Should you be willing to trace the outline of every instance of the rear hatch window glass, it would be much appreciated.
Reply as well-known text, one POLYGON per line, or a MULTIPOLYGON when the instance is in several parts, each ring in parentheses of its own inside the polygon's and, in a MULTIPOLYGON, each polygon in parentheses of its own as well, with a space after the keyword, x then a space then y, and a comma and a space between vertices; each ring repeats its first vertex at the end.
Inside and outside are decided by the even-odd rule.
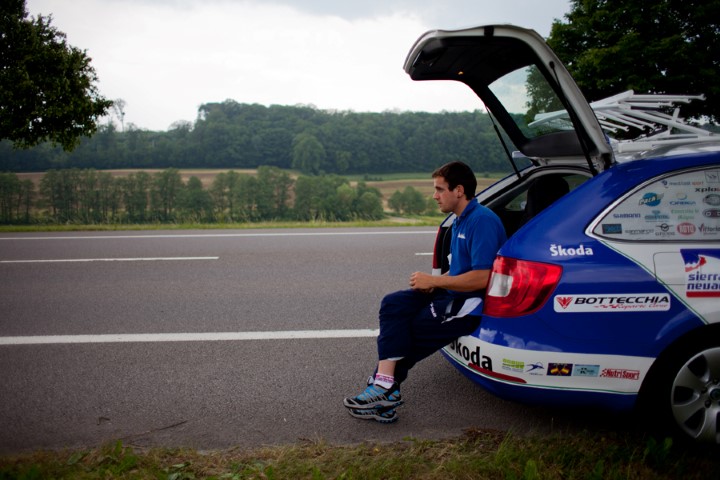
POLYGON ((552 133, 573 130, 573 126, 566 115, 556 114, 548 115, 554 112, 564 112, 564 108, 559 98, 536 66, 532 65, 514 71, 501 77, 489 85, 489 89, 503 105, 525 137, 529 140, 552 133))

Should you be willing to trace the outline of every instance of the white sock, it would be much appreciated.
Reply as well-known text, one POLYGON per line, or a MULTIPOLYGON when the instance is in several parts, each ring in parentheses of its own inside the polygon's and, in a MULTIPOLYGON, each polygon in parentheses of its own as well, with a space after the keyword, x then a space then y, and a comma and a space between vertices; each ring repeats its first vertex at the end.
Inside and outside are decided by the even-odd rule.
POLYGON ((377 373, 379 374, 375 374, 374 384, 382 387, 386 389, 391 388, 394 383, 394 376, 391 376, 377 373))

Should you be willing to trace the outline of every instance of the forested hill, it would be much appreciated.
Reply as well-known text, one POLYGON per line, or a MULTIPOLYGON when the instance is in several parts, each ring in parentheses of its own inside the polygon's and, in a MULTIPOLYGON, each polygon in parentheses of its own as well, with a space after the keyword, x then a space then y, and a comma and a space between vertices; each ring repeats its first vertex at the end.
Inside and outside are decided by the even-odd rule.
POLYGON ((79 147, 68 153, 47 143, 29 150, 16 150, 6 141, 0 142, 0 171, 16 172, 74 168, 114 169, 135 168, 224 168, 234 169, 253 168, 263 165, 297 169, 307 174, 324 173, 346 174, 430 171, 447 161, 460 160, 467 162, 479 173, 508 169, 503 152, 487 114, 481 112, 435 113, 376 113, 330 112, 309 107, 269 106, 242 104, 230 100, 220 103, 210 103, 200 106, 196 122, 177 122, 166 132, 145 131, 129 126, 123 131, 111 123, 104 126, 91 138, 85 138, 79 147))

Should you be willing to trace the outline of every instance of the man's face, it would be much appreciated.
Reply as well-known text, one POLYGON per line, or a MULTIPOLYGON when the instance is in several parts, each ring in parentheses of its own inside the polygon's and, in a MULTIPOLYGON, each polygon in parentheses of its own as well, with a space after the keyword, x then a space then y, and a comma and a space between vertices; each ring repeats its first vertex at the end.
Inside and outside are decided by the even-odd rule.
POLYGON ((454 212, 461 198, 464 196, 463 187, 459 185, 451 191, 447 182, 444 177, 434 177, 434 193, 433 198, 437 203, 442 213, 447 213, 454 212))

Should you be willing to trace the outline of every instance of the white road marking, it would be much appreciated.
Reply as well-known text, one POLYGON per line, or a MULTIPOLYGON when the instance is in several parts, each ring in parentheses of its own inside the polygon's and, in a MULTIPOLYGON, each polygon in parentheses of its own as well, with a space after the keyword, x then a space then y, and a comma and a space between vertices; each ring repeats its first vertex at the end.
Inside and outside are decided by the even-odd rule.
POLYGON ((149 261, 178 261, 211 260, 217 260, 220 258, 216 256, 214 257, 150 257, 128 258, 104 258, 82 259, 48 259, 26 260, 4 260, 0 261, 0 264, 21 263, 56 263, 79 262, 126 262, 149 261))
POLYGON ((431 252, 416 252, 415 255, 418 256, 431 256, 434 254, 431 252))
POLYGON ((317 330, 283 331, 184 333, 130 334, 71 335, 29 336, 22 336, 0 337, 0 346, 55 344, 123 343, 171 342, 222 341, 310 339, 364 338, 369 337, 377 337, 379 329, 349 329, 347 330, 317 330))
MULTIPOLYGON (((206 341, 282 340, 287 339, 313 339, 378 337, 379 329, 362 329, 360 330, 319 330, 297 331, 180 333, 143 334, 60 335, 0 337, 0 345, 76 344, 95 343, 181 342, 206 341)), ((397 235, 436 234, 436 229, 424 231, 399 231, 339 232, 293 232, 259 233, 205 234, 172 234, 89 236, 0 237, 0 241, 5 240, 29 240, 136 239, 196 238, 253 237, 332 236, 369 235, 397 235)), ((76 262, 107 261, 192 260, 214 260, 220 257, 159 257, 153 258, 119 259, 79 259, 57 260, 16 260, 0 261, 0 263, 76 262)))
POLYGON ((72 240, 89 239, 93 240, 114 239, 156 239, 179 238, 214 238, 237 237, 281 237, 304 236, 341 236, 364 235, 400 235, 423 234, 437 234, 436 230, 429 230, 425 231, 371 231, 349 232, 295 232, 273 233, 240 233, 218 234, 170 234, 128 235, 108 235, 86 236, 55 236, 25 237, 21 236, 5 237, 0 237, 0 241, 17 240, 72 240))

